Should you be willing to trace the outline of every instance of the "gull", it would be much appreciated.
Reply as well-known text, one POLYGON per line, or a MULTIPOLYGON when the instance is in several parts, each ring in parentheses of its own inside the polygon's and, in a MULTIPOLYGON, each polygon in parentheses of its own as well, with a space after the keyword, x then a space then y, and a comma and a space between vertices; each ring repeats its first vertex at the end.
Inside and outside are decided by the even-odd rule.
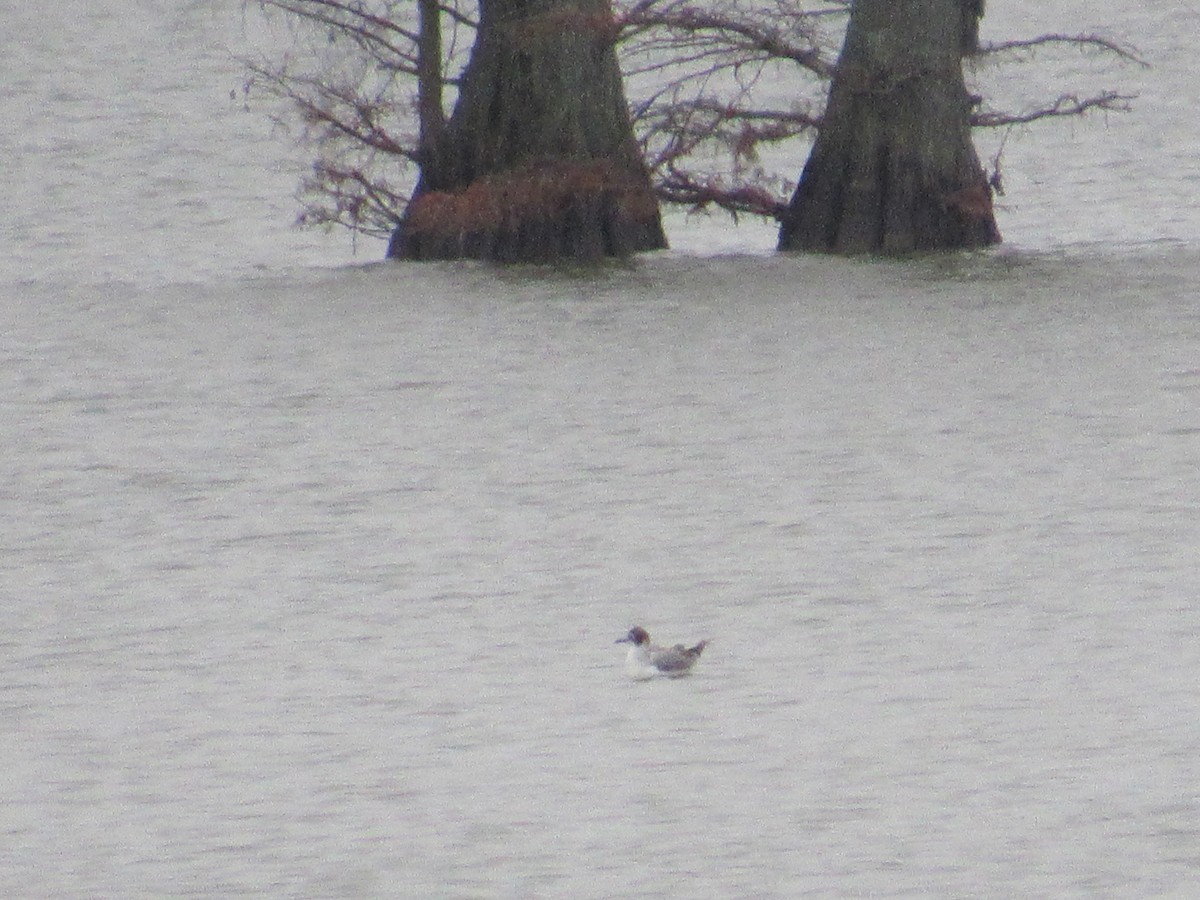
POLYGON ((630 643, 626 659, 626 668, 630 676, 636 679, 646 679, 658 676, 677 677, 688 674, 690 670, 707 645, 707 639, 687 649, 682 643, 669 648, 653 646, 650 642, 650 636, 647 631, 639 626, 635 626, 625 636, 614 643, 630 643))

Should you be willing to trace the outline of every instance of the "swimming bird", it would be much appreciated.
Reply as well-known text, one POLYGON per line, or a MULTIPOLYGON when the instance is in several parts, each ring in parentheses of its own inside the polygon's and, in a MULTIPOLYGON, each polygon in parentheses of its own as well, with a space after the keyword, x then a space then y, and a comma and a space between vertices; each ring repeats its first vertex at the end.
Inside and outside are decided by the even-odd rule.
POLYGON ((648 632, 639 626, 635 626, 625 636, 614 643, 630 643, 626 659, 626 668, 631 677, 639 679, 646 679, 661 675, 669 677, 677 677, 688 674, 691 669, 702 653, 709 641, 705 640, 688 649, 682 643, 670 648, 652 646, 648 632))

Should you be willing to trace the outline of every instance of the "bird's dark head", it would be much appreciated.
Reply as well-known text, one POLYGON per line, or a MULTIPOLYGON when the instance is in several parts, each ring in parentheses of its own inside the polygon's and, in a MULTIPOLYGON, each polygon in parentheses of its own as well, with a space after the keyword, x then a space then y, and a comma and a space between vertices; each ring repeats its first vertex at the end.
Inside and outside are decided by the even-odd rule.
POLYGON ((648 644, 650 640, 650 636, 644 629, 639 626, 634 626, 625 637, 619 639, 614 643, 631 643, 639 646, 648 644))

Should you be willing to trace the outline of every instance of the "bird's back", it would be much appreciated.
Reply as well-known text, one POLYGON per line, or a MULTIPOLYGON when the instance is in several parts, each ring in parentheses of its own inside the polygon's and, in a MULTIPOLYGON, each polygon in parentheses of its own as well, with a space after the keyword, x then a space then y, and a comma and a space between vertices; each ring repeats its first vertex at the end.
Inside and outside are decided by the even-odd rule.
POLYGON ((700 656, 708 642, 703 641, 690 648, 686 648, 681 643, 671 648, 654 648, 651 653, 651 659, 654 665, 659 671, 670 674, 680 674, 689 670, 700 656))

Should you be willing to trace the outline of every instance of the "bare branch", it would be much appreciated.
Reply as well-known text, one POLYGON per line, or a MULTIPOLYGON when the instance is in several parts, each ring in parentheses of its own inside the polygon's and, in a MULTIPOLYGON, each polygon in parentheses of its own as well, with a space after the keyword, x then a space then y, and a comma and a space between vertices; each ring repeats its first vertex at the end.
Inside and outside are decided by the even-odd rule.
POLYGON ((787 125, 790 133, 797 134, 808 129, 818 129, 822 120, 809 112, 800 110, 756 109, 739 106, 735 103, 722 103, 710 97, 701 97, 690 103, 689 108, 694 111, 711 113, 725 122, 733 121, 742 122, 765 122, 775 125, 787 125))
POLYGON ((776 60, 788 60, 822 78, 829 78, 833 70, 833 60, 825 58, 816 42, 810 18, 815 14, 787 5, 774 10, 759 7, 749 10, 733 5, 721 8, 691 6, 684 2, 659 2, 644 0, 623 13, 618 20, 622 30, 621 40, 629 42, 633 37, 648 34, 653 38, 642 45, 640 51, 679 49, 689 44, 740 56, 743 60, 754 57, 776 60))
POLYGON ((1073 94, 1062 94, 1050 105, 1019 114, 991 111, 981 111, 971 116, 971 126, 991 128, 1027 124, 1041 119, 1061 117, 1079 116, 1095 110, 1125 112, 1131 109, 1131 102, 1136 96, 1122 94, 1112 91, 1106 91, 1094 96, 1081 98, 1073 94))
POLYGON ((338 86, 316 78, 271 70, 255 64, 248 64, 249 70, 272 87, 276 94, 293 102, 300 113, 302 121, 309 127, 316 126, 324 131, 315 141, 322 144, 337 135, 349 139, 353 145, 370 149, 416 161, 418 155, 412 142, 396 138, 379 124, 379 116, 389 111, 385 104, 368 101, 351 88, 338 86))
POLYGON ((979 57, 1034 50, 1048 45, 1067 45, 1080 49, 1091 49, 1110 54, 1125 62, 1149 69, 1150 64, 1141 57, 1134 48, 1094 34, 1071 35, 1059 33, 1040 35, 1035 38, 982 44, 975 55, 979 57))
POLYGON ((715 206, 731 214, 734 218, 743 213, 754 215, 781 221, 786 213, 788 204, 785 200, 773 195, 757 183, 726 185, 716 178, 701 182, 691 173, 673 169, 656 186, 656 192, 661 200, 668 203, 690 206, 694 212, 704 211, 708 206, 715 206))
POLYGON ((393 33, 415 44, 419 40, 416 31, 402 27, 397 20, 387 16, 370 13, 362 5, 349 3, 344 0, 257 0, 262 6, 275 9, 356 36, 361 36, 373 41, 378 35, 393 33))
POLYGON ((407 195, 394 190, 383 180, 370 176, 360 168, 346 167, 319 161, 313 168, 312 173, 302 184, 303 209, 298 218, 298 224, 306 226, 325 226, 340 225, 365 234, 386 238, 400 220, 397 210, 403 209, 409 199, 407 195))

